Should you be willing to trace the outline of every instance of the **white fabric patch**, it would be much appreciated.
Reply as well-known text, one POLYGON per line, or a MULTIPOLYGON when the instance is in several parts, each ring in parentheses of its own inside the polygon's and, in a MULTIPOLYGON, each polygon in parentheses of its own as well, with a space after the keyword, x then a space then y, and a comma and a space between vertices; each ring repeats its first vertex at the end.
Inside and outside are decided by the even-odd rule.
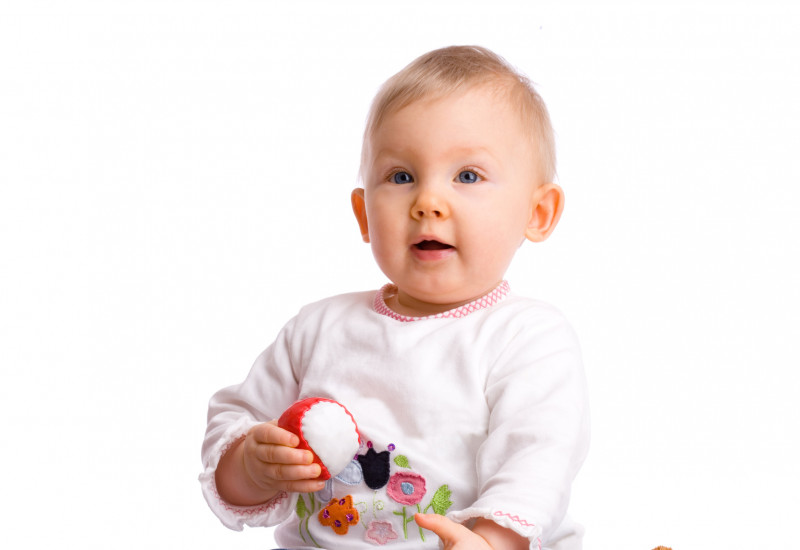
POLYGON ((302 421, 302 432, 303 436, 313 451, 320 459, 332 476, 336 476, 348 466, 359 449, 359 438, 354 422, 343 406, 336 403, 327 402, 323 401, 315 404, 304 414, 302 421))

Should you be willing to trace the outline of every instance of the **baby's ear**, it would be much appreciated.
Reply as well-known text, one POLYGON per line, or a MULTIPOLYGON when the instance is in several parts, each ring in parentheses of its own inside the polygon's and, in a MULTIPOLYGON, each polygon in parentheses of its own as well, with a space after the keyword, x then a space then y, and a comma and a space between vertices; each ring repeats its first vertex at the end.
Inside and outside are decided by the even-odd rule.
POLYGON ((351 200, 352 208, 360 229, 362 238, 365 243, 369 243, 368 220, 367 222, 366 208, 363 188, 355 188, 351 194, 351 200))
POLYGON ((553 183, 540 185, 534 192, 531 203, 531 215, 525 235, 527 239, 533 242, 541 242, 547 239, 555 228, 560 218, 563 209, 564 201, 564 193, 560 186, 553 183))

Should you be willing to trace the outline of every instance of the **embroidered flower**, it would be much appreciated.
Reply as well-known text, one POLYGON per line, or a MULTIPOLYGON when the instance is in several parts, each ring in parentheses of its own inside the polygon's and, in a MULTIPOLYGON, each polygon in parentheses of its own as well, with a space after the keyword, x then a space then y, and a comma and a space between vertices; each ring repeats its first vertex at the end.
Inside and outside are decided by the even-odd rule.
POLYGON ((357 460, 361 466, 365 484, 371 489, 376 490, 380 489, 386 485, 389 480, 390 470, 389 460, 390 456, 390 451, 385 451, 378 453, 370 446, 366 454, 357 456, 357 460))
POLYGON ((321 510, 318 516, 320 524, 331 527, 336 534, 341 535, 347 534, 350 525, 356 525, 359 521, 359 514, 357 510, 353 505, 352 496, 348 495, 341 499, 332 499, 326 507, 321 510))
POLYGON ((397 502, 404 505, 414 505, 420 503, 426 492, 426 483, 424 477, 413 472, 399 472, 390 477, 386 491, 388 495, 397 502))
POLYGON ((386 545, 390 540, 394 540, 398 538, 398 534, 395 532, 391 523, 382 521, 372 521, 370 524, 365 536, 367 540, 374 542, 380 545, 386 545))

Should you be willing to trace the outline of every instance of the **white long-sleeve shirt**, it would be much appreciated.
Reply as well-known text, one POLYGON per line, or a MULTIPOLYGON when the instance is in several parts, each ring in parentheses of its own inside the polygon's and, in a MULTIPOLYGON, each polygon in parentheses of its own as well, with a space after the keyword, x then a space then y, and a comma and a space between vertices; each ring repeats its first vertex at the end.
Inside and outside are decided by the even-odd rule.
POLYGON ((544 303, 511 294, 505 282, 485 298, 429 318, 405 318, 386 308, 382 291, 340 295, 306 306, 283 328, 275 342, 258 357, 245 381, 216 393, 210 401, 208 426, 202 453, 205 469, 200 478, 205 496, 212 510, 228 528, 279 525, 275 538, 281 546, 357 549, 389 544, 408 549, 438 548, 438 537, 413 523, 414 512, 437 512, 461 523, 485 517, 530 539, 530 548, 580 549, 581 530, 566 517, 572 482, 586 455, 589 438, 587 393, 579 346, 573 331, 558 310, 544 303), (264 505, 243 508, 226 503, 217 494, 213 474, 224 451, 254 425, 275 419, 297 399, 322 396, 343 403, 357 421, 363 445, 350 465, 316 494, 281 494, 264 505))

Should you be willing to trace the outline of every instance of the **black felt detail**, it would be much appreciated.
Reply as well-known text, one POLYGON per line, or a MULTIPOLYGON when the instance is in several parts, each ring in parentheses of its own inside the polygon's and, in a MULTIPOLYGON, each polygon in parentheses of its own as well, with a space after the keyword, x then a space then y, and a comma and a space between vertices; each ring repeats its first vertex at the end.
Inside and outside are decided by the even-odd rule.
POLYGON ((390 466, 389 461, 390 455, 389 451, 385 451, 378 453, 372 448, 369 448, 366 454, 357 456, 357 459, 361 466, 365 483, 370 488, 374 490, 380 489, 388 483, 390 475, 390 466))

